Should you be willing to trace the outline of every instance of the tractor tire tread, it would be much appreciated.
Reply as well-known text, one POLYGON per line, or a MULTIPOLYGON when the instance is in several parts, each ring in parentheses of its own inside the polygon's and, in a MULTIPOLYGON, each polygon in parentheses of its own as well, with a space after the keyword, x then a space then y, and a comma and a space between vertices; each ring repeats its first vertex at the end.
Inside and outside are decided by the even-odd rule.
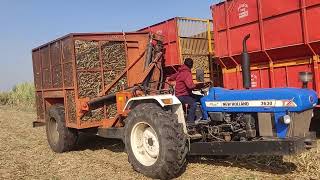
MULTIPOLYGON (((145 168, 137 161, 132 153, 128 152, 128 160, 135 170, 144 174, 152 178, 169 179, 177 177, 181 172, 185 170, 186 164, 186 156, 188 149, 186 145, 187 141, 187 138, 183 131, 182 124, 178 124, 177 116, 172 114, 170 111, 165 111, 160 107, 156 104, 150 103, 146 103, 138 105, 130 112, 128 117, 126 120, 126 124, 128 124, 136 118, 142 116, 148 117, 149 119, 156 120, 153 124, 156 124, 159 131, 160 132, 158 136, 164 136, 158 138, 162 140, 162 147, 165 152, 165 156, 160 156, 160 160, 161 161, 157 160, 156 165, 153 165, 149 168, 145 168)), ((125 142, 127 151, 131 150, 130 144, 127 136, 126 138, 125 142)), ((128 135, 126 129, 126 136, 128 135)))

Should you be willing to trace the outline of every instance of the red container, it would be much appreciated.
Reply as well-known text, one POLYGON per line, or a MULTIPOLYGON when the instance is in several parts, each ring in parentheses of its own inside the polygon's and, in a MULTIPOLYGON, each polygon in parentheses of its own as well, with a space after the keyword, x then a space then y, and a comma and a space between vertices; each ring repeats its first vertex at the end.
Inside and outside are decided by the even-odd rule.
POLYGON ((251 34, 251 38, 248 41, 248 49, 252 66, 252 74, 251 76, 253 88, 278 87, 301 87, 301 83, 298 78, 298 73, 302 71, 308 71, 314 73, 313 83, 308 84, 310 88, 314 88, 319 93, 319 75, 318 68, 320 49, 320 30, 319 26, 320 12, 320 0, 283 0, 279 1, 261 0, 229 0, 211 7, 214 23, 215 52, 219 63, 221 64, 223 71, 224 86, 227 88, 233 88, 237 89, 242 88, 241 65, 242 40, 247 34, 251 34))
POLYGON ((146 27, 137 31, 142 32, 150 32, 164 36, 165 60, 165 65, 168 67, 172 66, 181 65, 184 59, 188 57, 192 57, 194 61, 194 67, 193 71, 195 74, 195 69, 200 67, 204 69, 206 78, 210 78, 209 55, 212 54, 212 22, 207 19, 201 19, 180 17, 176 17, 147 27, 146 27))

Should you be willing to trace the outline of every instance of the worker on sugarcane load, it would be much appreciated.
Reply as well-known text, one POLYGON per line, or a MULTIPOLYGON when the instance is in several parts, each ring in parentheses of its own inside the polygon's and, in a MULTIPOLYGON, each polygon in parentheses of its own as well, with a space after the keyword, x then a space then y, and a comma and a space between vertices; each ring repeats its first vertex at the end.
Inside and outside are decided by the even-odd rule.
POLYGON ((192 93, 192 89, 193 90, 197 88, 204 83, 196 83, 196 85, 193 81, 191 70, 193 66, 193 60, 190 58, 186 58, 183 65, 181 65, 177 72, 169 77, 168 81, 175 81, 175 94, 182 104, 185 105, 187 104, 188 108, 187 120, 187 124, 192 124, 202 122, 200 119, 196 120, 196 112, 197 102, 201 98, 197 96, 192 93))

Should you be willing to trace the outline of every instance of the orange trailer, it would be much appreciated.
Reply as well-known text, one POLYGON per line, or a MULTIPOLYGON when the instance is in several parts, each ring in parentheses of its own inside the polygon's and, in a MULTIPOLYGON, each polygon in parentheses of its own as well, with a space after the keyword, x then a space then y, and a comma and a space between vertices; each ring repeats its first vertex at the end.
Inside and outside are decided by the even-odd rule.
POLYGON ((116 104, 111 105, 107 105, 94 111, 95 115, 84 115, 83 111, 87 110, 86 103, 90 100, 107 94, 116 92, 116 90, 127 88, 133 86, 134 84, 142 82, 147 69, 143 68, 145 64, 145 60, 147 55, 146 48, 150 40, 150 33, 139 32, 135 33, 73 33, 60 38, 36 48, 32 50, 35 90, 36 88, 37 120, 34 125, 44 123, 47 115, 47 109, 53 104, 64 104, 65 110, 66 126, 79 129, 103 126, 105 127, 114 126, 118 119, 116 104), (110 60, 111 53, 104 53, 110 49, 118 46, 118 51, 116 62, 111 63, 110 60), (89 53, 92 57, 87 57, 89 53))

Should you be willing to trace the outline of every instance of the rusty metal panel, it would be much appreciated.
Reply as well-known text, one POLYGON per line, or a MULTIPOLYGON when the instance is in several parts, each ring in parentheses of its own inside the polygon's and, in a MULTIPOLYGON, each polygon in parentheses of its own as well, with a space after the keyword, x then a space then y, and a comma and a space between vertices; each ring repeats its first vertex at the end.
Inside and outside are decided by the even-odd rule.
POLYGON ((52 69, 52 78, 53 88, 62 88, 63 85, 62 80, 62 70, 61 65, 55 65, 57 66, 53 66, 52 69))
POLYGON ((41 63, 42 67, 42 85, 44 89, 52 88, 51 87, 51 80, 50 63, 49 50, 48 46, 45 47, 40 50, 41 63))
POLYGON ((69 63, 66 63, 62 66, 64 66, 64 83, 65 87, 74 87, 73 76, 73 67, 72 62, 67 62, 69 63))
POLYGON ((73 49, 72 38, 69 37, 69 38, 64 39, 62 42, 62 58, 64 62, 71 62, 72 60, 73 49))
POLYGON ((50 66, 49 51, 49 50, 48 46, 46 46, 41 49, 40 50, 40 54, 42 66, 43 69, 48 69, 50 66))
POLYGON ((32 52, 33 64, 34 79, 35 89, 38 90, 42 88, 41 81, 41 64, 40 51, 38 50, 32 52))
POLYGON ((42 92, 40 91, 41 92, 36 92, 35 94, 36 98, 36 102, 37 118, 39 120, 44 120, 44 114, 43 99, 42 92))
POLYGON ((50 57, 52 66, 56 66, 62 63, 60 63, 61 54, 61 50, 60 41, 59 41, 52 43, 50 46, 50 57))
POLYGON ((62 88, 63 85, 62 80, 62 76, 61 59, 61 48, 60 41, 56 41, 56 42, 51 43, 49 47, 50 47, 50 55, 51 65, 51 69, 52 75, 51 73, 52 79, 52 84, 53 88, 62 88))

